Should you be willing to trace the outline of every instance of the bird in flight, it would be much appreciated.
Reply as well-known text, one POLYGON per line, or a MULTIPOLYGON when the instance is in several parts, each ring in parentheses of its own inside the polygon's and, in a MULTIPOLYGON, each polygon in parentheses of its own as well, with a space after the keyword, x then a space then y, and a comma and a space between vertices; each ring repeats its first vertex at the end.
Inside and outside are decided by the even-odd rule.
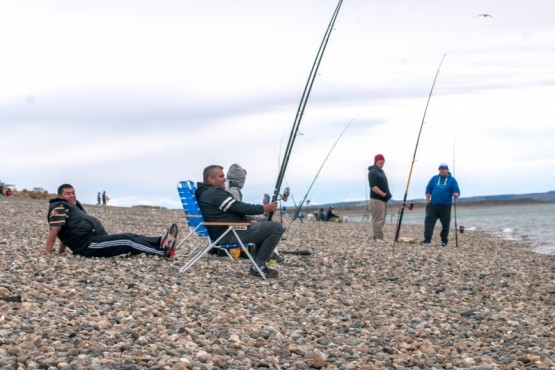
POLYGON ((480 14, 475 17, 491 18, 494 19, 494 17, 493 16, 489 14, 483 13, 484 14, 480 14))

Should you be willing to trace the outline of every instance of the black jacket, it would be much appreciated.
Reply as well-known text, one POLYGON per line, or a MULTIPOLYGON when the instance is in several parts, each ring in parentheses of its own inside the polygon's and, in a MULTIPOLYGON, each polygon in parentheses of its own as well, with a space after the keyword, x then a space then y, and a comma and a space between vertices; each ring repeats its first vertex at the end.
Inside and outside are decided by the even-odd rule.
POLYGON ((96 218, 87 214, 80 204, 73 205, 65 200, 57 198, 49 200, 48 219, 55 208, 61 205, 66 209, 66 224, 62 226, 58 234, 58 238, 76 254, 78 254, 88 247, 94 240, 98 236, 107 234, 101 222, 96 218))
POLYGON ((375 166, 369 166, 368 169, 369 170, 368 175, 370 191, 370 199, 378 199, 387 202, 392 196, 389 189, 388 184, 387 178, 383 170, 375 166), (385 197, 380 195, 376 193, 371 190, 373 186, 378 186, 378 188, 386 193, 385 197))
MULTIPOLYGON (((205 222, 249 222, 247 215, 254 215, 263 214, 264 210, 262 205, 255 205, 238 201, 227 191, 209 184, 198 182, 195 195, 205 222)), ((216 240, 228 228, 225 226, 210 226, 208 229, 211 239, 216 240)))

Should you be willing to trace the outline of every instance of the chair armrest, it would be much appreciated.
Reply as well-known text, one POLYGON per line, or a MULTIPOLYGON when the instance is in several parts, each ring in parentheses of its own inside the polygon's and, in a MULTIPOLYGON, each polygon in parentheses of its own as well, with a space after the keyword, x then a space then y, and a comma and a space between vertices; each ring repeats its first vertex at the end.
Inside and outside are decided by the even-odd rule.
POLYGON ((242 227, 246 226, 250 226, 250 223, 242 223, 218 222, 203 222, 202 224, 206 226, 238 226, 242 227))

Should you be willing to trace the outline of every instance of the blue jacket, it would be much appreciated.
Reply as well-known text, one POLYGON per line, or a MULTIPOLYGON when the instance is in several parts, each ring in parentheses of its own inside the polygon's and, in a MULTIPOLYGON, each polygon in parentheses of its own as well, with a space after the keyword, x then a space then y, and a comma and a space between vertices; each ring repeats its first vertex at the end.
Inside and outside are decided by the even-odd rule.
POLYGON ((438 174, 432 177, 429 182, 426 188, 426 194, 431 194, 430 204, 435 205, 452 206, 452 197, 454 193, 458 193, 460 196, 460 190, 457 182, 455 178, 454 179, 449 171, 447 177, 443 177, 438 174))

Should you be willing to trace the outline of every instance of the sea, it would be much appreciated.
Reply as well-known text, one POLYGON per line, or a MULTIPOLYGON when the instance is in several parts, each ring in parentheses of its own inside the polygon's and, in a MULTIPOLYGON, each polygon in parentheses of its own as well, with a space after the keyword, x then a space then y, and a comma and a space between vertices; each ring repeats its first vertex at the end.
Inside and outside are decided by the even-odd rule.
MULTIPOLYGON (((537 253, 555 255, 555 203, 536 203, 538 204, 507 205, 465 206, 458 205, 456 210, 457 226, 464 226, 464 232, 471 232, 475 230, 483 231, 499 238, 518 241, 527 246, 537 253)), ((425 213, 424 206, 416 207, 411 211, 405 210, 403 217, 403 224, 419 224, 423 225, 425 213)), ((386 223, 396 223, 398 215, 398 206, 389 206, 386 223)), ((361 221, 361 217, 348 217, 349 221, 361 221)), ((454 228, 454 209, 452 208, 451 228, 454 228)), ((436 229, 440 227, 439 220, 436 225, 436 229)))

